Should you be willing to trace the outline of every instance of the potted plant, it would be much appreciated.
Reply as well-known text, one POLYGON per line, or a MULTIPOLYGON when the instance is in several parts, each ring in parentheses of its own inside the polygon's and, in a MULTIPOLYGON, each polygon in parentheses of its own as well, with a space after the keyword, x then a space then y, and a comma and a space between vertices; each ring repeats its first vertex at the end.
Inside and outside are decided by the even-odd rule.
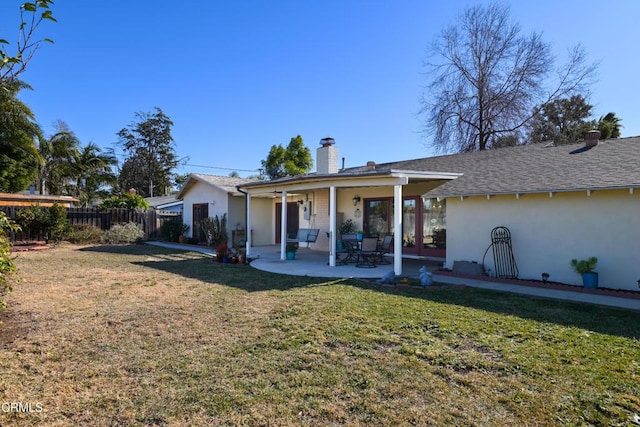
POLYGON ((351 219, 347 219, 340 224, 338 231, 341 235, 353 233, 355 232, 356 228, 354 221, 351 219))
POLYGON ((357 239, 358 241, 362 241, 363 240, 364 232, 363 230, 358 230, 357 233, 357 239))
POLYGON ((227 255, 228 247, 226 242, 223 242, 217 246, 216 251, 216 258, 217 262, 223 262, 223 260, 227 255))
POLYGON ((286 247, 286 251, 285 249, 287 259, 290 260, 294 260, 295 258, 296 251, 298 250, 298 246, 291 244, 287 244, 286 247))
POLYGON ((188 232, 189 228, 190 228, 188 224, 182 223, 180 226, 180 234, 178 238, 179 243, 184 243, 185 241, 185 234, 188 232))
POLYGON ((584 288, 595 289, 598 287, 598 273, 594 271, 598 260, 597 257, 591 257, 585 260, 571 259, 571 265, 574 269, 576 273, 580 274, 582 277, 584 288))

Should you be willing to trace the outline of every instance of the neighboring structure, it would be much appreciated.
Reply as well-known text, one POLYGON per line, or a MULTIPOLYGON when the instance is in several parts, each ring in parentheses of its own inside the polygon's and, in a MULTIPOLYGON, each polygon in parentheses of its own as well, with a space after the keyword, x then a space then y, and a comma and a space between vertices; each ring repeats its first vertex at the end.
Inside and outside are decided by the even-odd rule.
POLYGON ((177 199, 176 193, 171 195, 165 196, 151 197, 145 198, 150 208, 160 211, 181 212, 183 211, 183 201, 177 199))
POLYGON ((28 206, 37 204, 43 207, 49 207, 56 203, 68 208, 76 205, 79 203, 79 199, 69 196, 58 196, 44 195, 28 194, 0 193, 0 206, 28 206))
MULTIPOLYGON (((570 260, 597 256, 601 288, 636 289, 640 274, 638 263, 640 252, 640 137, 601 141, 590 147, 583 143, 568 145, 539 144, 379 164, 371 162, 364 166, 333 171, 332 161, 337 158, 332 141, 323 140, 317 155, 317 164, 331 166, 311 174, 271 181, 242 184, 239 188, 249 194, 248 215, 251 226, 255 229, 256 196, 271 194, 273 207, 268 211, 273 235, 270 244, 281 241, 286 232, 278 224, 287 223, 289 228, 320 228, 320 237, 313 248, 328 250, 329 264, 335 265, 335 237, 342 219, 353 219, 365 232, 379 234, 401 230, 402 239, 395 238, 394 270, 401 275, 401 254, 441 258, 450 269, 456 260, 481 262, 495 275, 490 233, 494 227, 505 226, 511 230, 513 251, 520 278, 540 279, 543 272, 550 274, 549 281, 580 284, 580 277, 569 267, 570 260)), ((262 227, 265 222, 263 205, 260 209, 262 227)))
MULTIPOLYGON (((207 241, 200 226, 200 221, 208 217, 217 216, 221 218, 226 212, 227 216, 227 230, 233 244, 246 238, 245 203, 244 195, 238 191, 237 186, 251 181, 250 179, 200 174, 190 174, 176 198, 183 201, 183 222, 190 227, 187 235, 200 241, 207 241)), ((258 244, 269 244, 266 234, 263 239, 261 231, 256 231, 254 235, 258 244)), ((263 230, 258 222, 257 230, 263 230)))

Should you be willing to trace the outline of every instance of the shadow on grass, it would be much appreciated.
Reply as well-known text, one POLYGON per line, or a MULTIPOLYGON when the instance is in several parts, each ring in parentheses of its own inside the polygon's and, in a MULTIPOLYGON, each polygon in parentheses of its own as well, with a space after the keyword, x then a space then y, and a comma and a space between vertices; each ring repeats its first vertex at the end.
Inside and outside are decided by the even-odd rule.
POLYGON ((211 262, 211 258, 203 254, 159 247, 139 245, 127 246, 99 246, 80 249, 86 251, 149 256, 149 260, 134 262, 134 264, 167 272, 189 278, 236 288, 249 292, 290 289, 339 283, 387 294, 421 299, 446 304, 450 304, 538 321, 576 327, 610 335, 640 339, 640 325, 637 312, 588 304, 547 299, 496 291, 450 285, 433 286, 425 289, 418 289, 406 287, 382 287, 370 281, 350 279, 337 280, 333 279, 293 276, 264 272, 245 265, 236 265, 211 262))
POLYGON ((257 270, 247 265, 229 264, 212 262, 212 258, 206 254, 150 245, 102 245, 78 249, 84 251, 123 255, 146 256, 148 260, 132 262, 133 264, 156 269, 188 278, 214 284, 219 284, 236 288, 251 292, 273 290, 284 290, 315 285, 323 285, 337 282, 333 279, 292 276, 270 273, 257 270))
POLYGON ((452 285, 438 285, 424 289, 400 288, 382 288, 374 284, 364 284, 368 288, 378 289, 382 292, 414 298, 426 299, 436 302, 455 305, 547 323, 551 323, 571 327, 575 327, 609 335, 640 339, 640 329, 639 314, 635 311, 584 303, 558 300, 484 289, 452 285))

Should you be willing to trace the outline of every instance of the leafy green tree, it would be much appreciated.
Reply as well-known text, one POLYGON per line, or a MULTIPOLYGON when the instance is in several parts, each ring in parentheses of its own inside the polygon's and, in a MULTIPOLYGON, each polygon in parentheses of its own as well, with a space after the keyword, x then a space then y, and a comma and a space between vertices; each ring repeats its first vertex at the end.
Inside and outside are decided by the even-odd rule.
POLYGON ((73 159, 78 156, 79 145, 79 141, 75 135, 64 122, 58 121, 56 125, 56 132, 51 136, 47 138, 41 138, 38 145, 39 156, 38 175, 38 188, 40 194, 62 194, 65 182, 70 176, 69 166, 73 159))
POLYGON ((530 125, 529 138, 530 142, 553 141, 556 145, 573 143, 583 138, 588 131, 596 127, 596 123, 589 119, 591 115, 592 106, 588 104, 583 96, 579 95, 574 95, 569 98, 559 99, 535 108, 536 112, 530 125))
POLYGON ((0 88, 12 83, 26 68, 28 64, 43 42, 52 43, 52 40, 46 38, 35 41, 35 34, 38 27, 45 21, 50 21, 57 22, 50 7, 54 4, 53 0, 38 0, 34 2, 25 2, 20 7, 20 22, 17 40, 15 46, 11 48, 9 41, 0 36, 0 88))
POLYGON ((601 139, 619 138, 621 134, 621 120, 612 112, 610 112, 604 116, 599 118, 597 126, 601 133, 601 139))
POLYGON ((432 137, 432 146, 441 151, 471 151, 489 149, 500 137, 512 135, 518 136, 532 117, 533 106, 545 104, 581 91, 593 74, 596 66, 585 64, 585 51, 578 46, 572 50, 567 64, 562 69, 554 70, 554 58, 549 44, 544 42, 539 34, 522 35, 519 25, 511 20, 508 6, 498 3, 491 3, 485 6, 481 5, 472 6, 463 12, 457 24, 444 29, 432 46, 427 68, 430 81, 421 99, 422 107, 421 113, 426 116, 425 134, 432 137), (553 85, 548 83, 553 75, 557 83, 553 85))
POLYGON ((280 145, 273 145, 271 148, 266 160, 261 161, 266 173, 270 179, 277 179, 282 177, 299 175, 307 173, 313 165, 311 152, 309 148, 305 146, 302 137, 299 135, 291 139, 286 149, 280 145))
POLYGON ((154 113, 136 113, 137 121, 119 131, 118 136, 122 147, 129 155, 121 170, 119 181, 122 188, 134 188, 144 197, 152 197, 156 195, 167 195, 172 184, 173 171, 179 163, 175 151, 174 142, 171 132, 172 122, 169 117, 164 114, 160 108, 156 107, 154 113))
POLYGON ((98 207, 100 209, 116 208, 137 209, 141 209, 145 210, 149 208, 148 202, 141 196, 137 194, 127 193, 120 194, 115 194, 105 199, 98 207))
POLYGON ((180 189, 184 184, 187 180, 189 176, 189 174, 175 174, 174 177, 174 183, 176 188, 180 189))
POLYGON ((41 131, 35 120, 35 116, 29 107, 17 98, 19 91, 26 88, 31 88, 26 84, 17 80, 4 81, 4 86, 0 87, 0 192, 17 192, 25 189, 36 179, 39 160, 38 150, 35 141, 41 137, 41 131))
POLYGON ((66 186, 66 193, 78 198, 82 207, 89 207, 96 199, 106 197, 107 193, 106 187, 111 186, 115 183, 117 179, 111 167, 117 165, 117 159, 113 153, 103 152, 95 143, 90 143, 75 152, 67 168, 71 180, 70 184, 66 186))

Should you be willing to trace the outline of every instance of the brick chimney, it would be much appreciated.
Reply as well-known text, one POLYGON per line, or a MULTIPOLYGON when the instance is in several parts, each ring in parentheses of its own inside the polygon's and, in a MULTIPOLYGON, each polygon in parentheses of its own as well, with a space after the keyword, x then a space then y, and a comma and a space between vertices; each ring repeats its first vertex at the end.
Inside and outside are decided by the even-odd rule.
POLYGON ((316 172, 319 174, 327 174, 338 173, 338 151, 335 146, 335 142, 333 138, 328 137, 321 139, 320 144, 322 145, 317 149, 316 160, 316 172))

